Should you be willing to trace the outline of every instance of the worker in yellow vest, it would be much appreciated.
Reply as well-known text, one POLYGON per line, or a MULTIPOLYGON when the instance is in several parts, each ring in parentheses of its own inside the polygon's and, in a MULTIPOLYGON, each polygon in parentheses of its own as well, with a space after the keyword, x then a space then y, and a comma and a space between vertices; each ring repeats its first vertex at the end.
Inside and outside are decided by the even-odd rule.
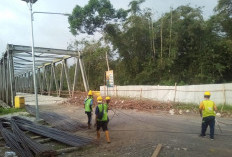
POLYGON ((93 96, 91 89, 88 93, 88 95, 84 102, 85 112, 87 114, 88 120, 88 129, 91 129, 91 125, 92 113, 93 97, 93 96))
POLYGON ((200 114, 202 118, 202 125, 201 132, 200 136, 205 138, 206 134, 205 135, 208 125, 210 126, 210 139, 213 140, 214 140, 214 135, 215 119, 215 114, 216 116, 215 112, 217 109, 217 108, 214 102, 210 100, 209 99, 211 95, 208 91, 204 93, 204 98, 205 100, 200 103, 199 110, 200 114))
POLYGON ((109 108, 109 104, 111 99, 108 95, 105 99, 106 103, 108 106, 109 108))
POLYGON ((106 139, 109 144, 111 142, 109 137, 109 133, 107 125, 108 125, 108 106, 107 104, 103 104, 102 99, 102 97, 100 96, 97 97, 97 102, 98 104, 95 111, 96 117, 95 121, 96 119, 97 133, 97 138, 99 141, 100 137, 100 128, 102 128, 105 133, 106 139))
MULTIPOLYGON (((106 106, 107 104, 107 109, 110 110, 110 108, 109 104, 111 100, 111 99, 108 95, 105 99, 106 104, 105 102, 106 106)), ((109 122, 109 118, 108 117, 107 124, 109 122)))

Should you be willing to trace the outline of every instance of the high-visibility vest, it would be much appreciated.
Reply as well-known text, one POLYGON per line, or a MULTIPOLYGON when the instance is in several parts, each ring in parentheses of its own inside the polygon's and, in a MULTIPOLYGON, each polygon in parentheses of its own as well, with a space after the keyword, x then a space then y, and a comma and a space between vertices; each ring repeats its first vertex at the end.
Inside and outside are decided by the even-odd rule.
POLYGON ((103 116, 102 119, 97 119, 97 121, 107 121, 108 119, 108 112, 107 114, 108 106, 105 104, 99 104, 98 107, 99 111, 99 115, 101 111, 102 112, 103 111, 103 116), (104 111, 103 109, 103 105, 104 107, 104 111))
POLYGON ((87 98, 87 100, 85 102, 85 111, 87 112, 91 112, 92 111, 90 107, 90 106, 92 99, 93 98, 87 98))
POLYGON ((216 115, 214 111, 214 102, 210 100, 204 100, 203 103, 204 108, 202 112, 203 113, 203 117, 214 116, 216 115))

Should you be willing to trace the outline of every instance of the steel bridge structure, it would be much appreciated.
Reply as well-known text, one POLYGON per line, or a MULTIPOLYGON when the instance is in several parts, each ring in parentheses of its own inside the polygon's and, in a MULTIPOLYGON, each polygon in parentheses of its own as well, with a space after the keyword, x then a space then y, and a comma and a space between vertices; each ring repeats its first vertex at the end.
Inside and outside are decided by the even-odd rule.
MULTIPOLYGON (((66 81, 68 90, 68 94, 70 97, 74 94, 77 82, 77 78, 80 70, 82 77, 82 79, 85 91, 89 91, 89 87, 84 66, 82 58, 81 52, 77 51, 58 49, 47 48, 39 47, 34 47, 35 55, 36 74, 37 84, 37 89, 38 93, 50 95, 55 92, 55 96, 60 96, 63 89, 64 83, 64 78, 66 81), (69 70, 67 60, 72 58, 75 69, 73 81, 71 84, 70 80, 69 70), (58 75, 56 68, 60 63, 61 69, 58 75), (55 90, 52 90, 53 86, 55 86, 55 90)), ((8 44, 6 50, 3 54, 0 60, 0 99, 12 107, 14 106, 14 99, 16 95, 16 92, 30 93, 34 93, 34 88, 32 71, 32 58, 31 47, 29 46, 16 45, 8 44)))

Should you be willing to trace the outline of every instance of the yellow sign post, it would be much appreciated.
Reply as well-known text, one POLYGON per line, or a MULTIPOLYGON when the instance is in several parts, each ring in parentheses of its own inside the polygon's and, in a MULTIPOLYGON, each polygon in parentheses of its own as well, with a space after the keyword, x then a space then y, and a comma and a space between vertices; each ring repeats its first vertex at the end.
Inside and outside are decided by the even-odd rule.
POLYGON ((113 70, 108 70, 110 71, 106 71, 106 83, 107 87, 113 87, 114 85, 114 79, 113 74, 113 70))

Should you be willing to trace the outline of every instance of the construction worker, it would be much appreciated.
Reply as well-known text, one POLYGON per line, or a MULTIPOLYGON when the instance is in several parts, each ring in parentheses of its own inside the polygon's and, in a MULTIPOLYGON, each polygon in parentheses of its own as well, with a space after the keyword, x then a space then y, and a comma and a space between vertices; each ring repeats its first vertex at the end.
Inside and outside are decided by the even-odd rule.
POLYGON ((205 135, 208 125, 210 126, 210 139, 213 140, 214 140, 214 135, 215 119, 215 114, 216 116, 215 112, 217 109, 217 108, 214 102, 210 100, 209 99, 211 95, 208 91, 204 93, 204 98, 205 100, 201 102, 199 108, 200 116, 203 117, 202 120, 201 132, 200 136, 205 138, 206 134, 205 135))
POLYGON ((109 104, 111 99, 108 95, 105 99, 107 105, 109 106, 109 104))
MULTIPOLYGON (((107 105, 107 109, 110 110, 109 104, 111 99, 108 95, 105 99, 106 103, 105 104, 107 105)), ((107 124, 109 122, 109 118, 108 117, 107 124)))
POLYGON ((98 104, 95 111, 96 117, 95 121, 97 126, 97 138, 99 141, 100 137, 100 128, 102 128, 105 133, 106 139, 108 143, 110 143, 109 132, 107 127, 108 123, 108 106, 102 102, 102 97, 100 96, 97 97, 97 102, 98 104))
POLYGON ((88 120, 88 129, 91 129, 91 122, 92 116, 92 112, 93 98, 92 92, 91 89, 88 93, 88 95, 84 102, 85 112, 87 114, 88 120))

